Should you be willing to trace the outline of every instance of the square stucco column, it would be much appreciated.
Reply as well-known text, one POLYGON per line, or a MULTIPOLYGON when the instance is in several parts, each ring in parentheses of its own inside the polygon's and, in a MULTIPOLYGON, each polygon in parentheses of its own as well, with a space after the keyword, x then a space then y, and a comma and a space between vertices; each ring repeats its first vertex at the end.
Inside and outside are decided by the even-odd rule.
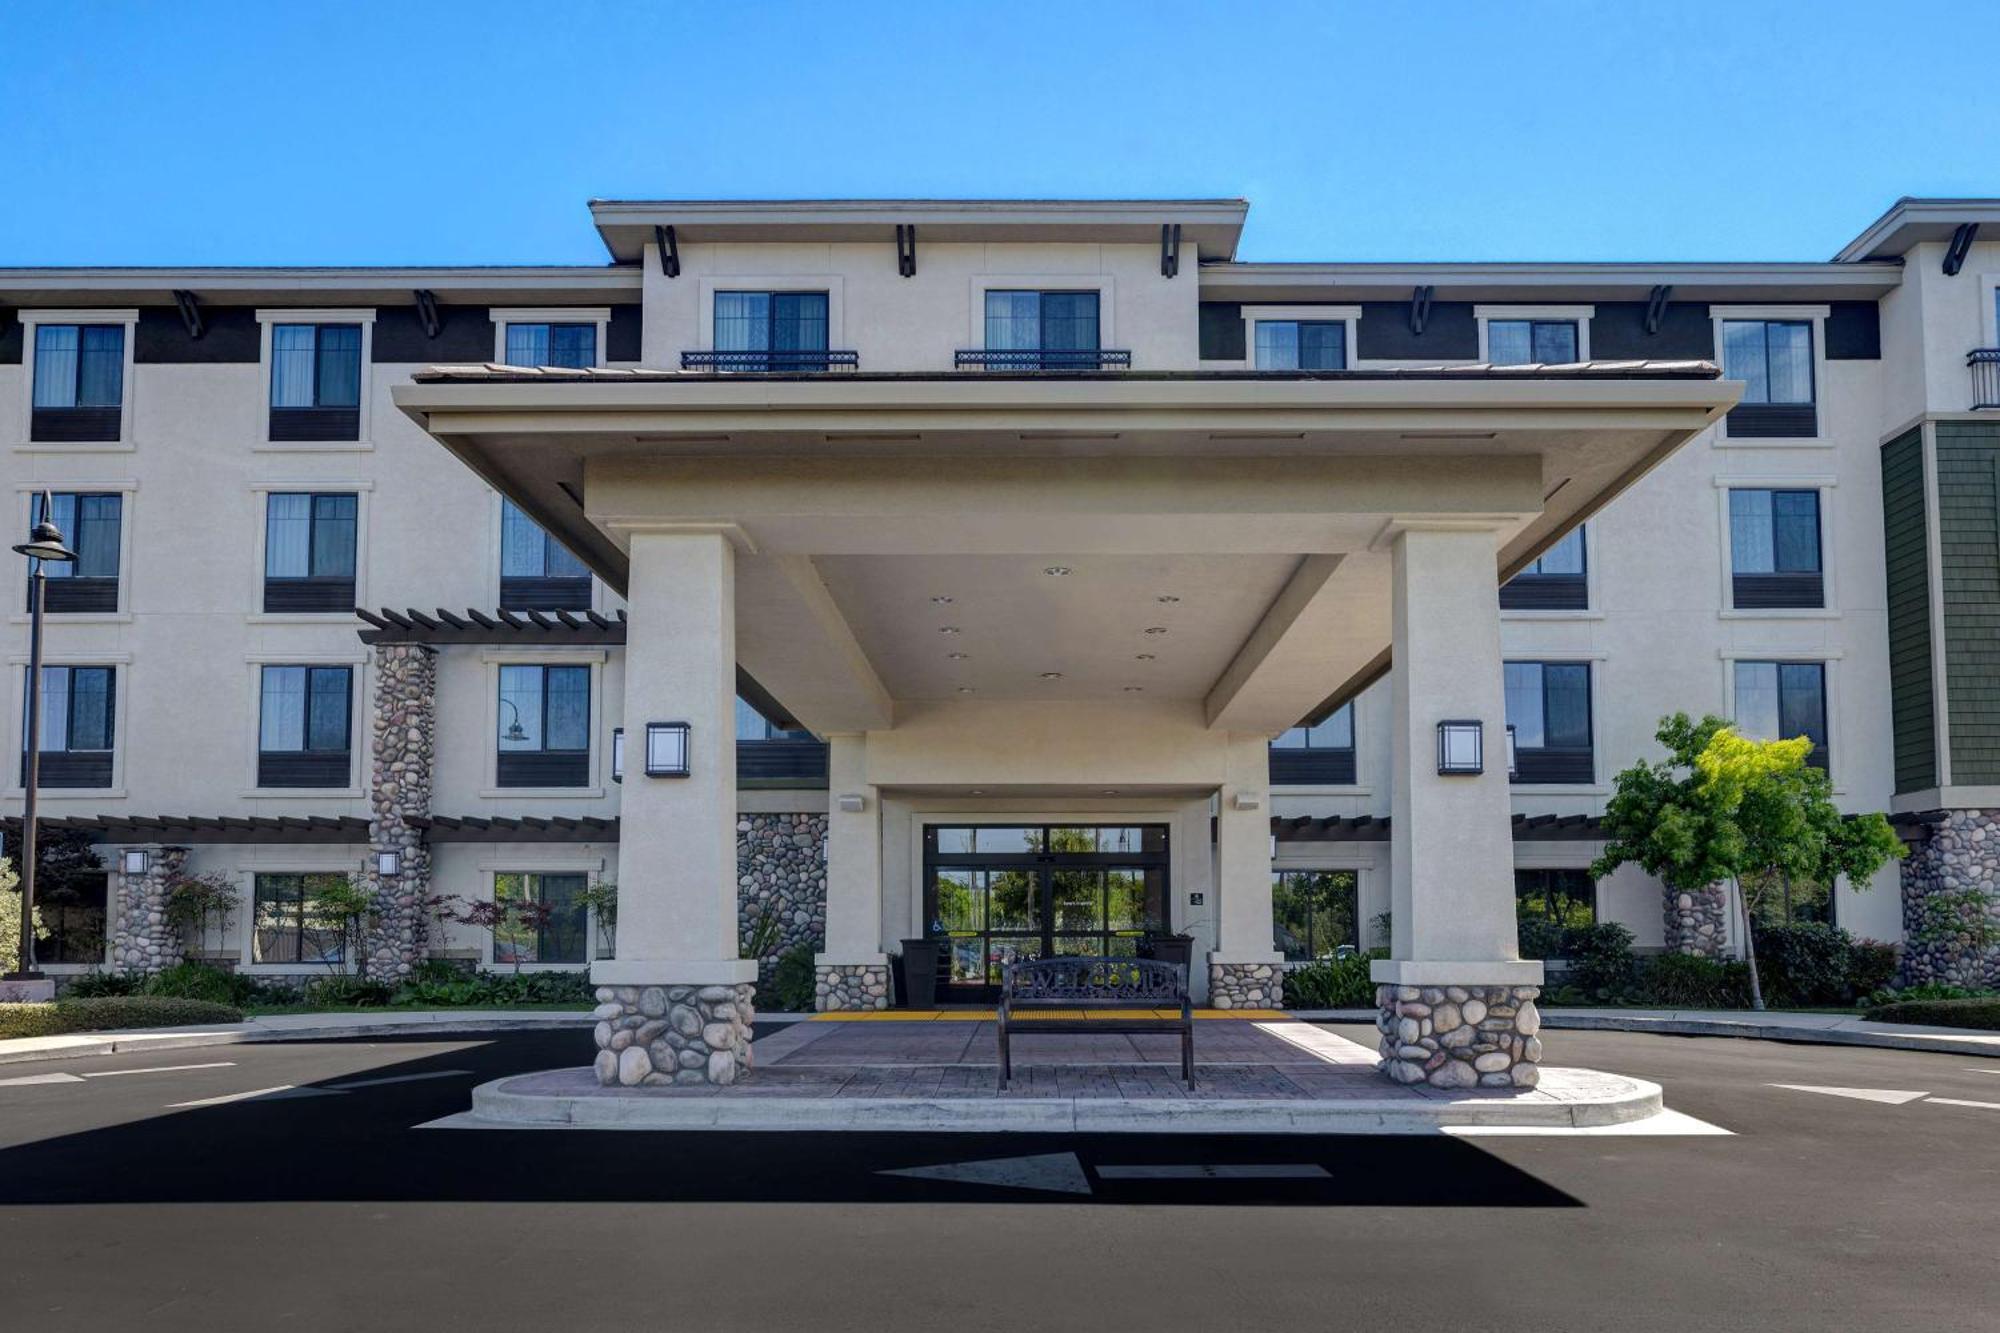
POLYGON ((1383 1072, 1398 1081, 1443 1087, 1532 1086, 1538 1079, 1540 962, 1519 960, 1513 889, 1513 853, 1494 531, 1407 523, 1394 535, 1392 549, 1392 959, 1375 961, 1383 1072), (1440 775, 1437 760, 1438 723, 1447 720, 1477 720, 1483 727, 1483 771, 1477 775, 1440 775))
POLYGON ((868 782, 866 736, 857 734, 829 735, 829 799, 827 863, 826 950, 816 956, 815 1008, 822 1011, 887 1009, 890 1005, 890 981, 887 955, 881 950, 882 866, 879 792, 868 782))
POLYGON ((748 1068, 756 964, 739 958, 737 927, 734 586, 734 548, 722 533, 632 533, 624 709, 627 750, 621 794, 620 897, 615 959, 596 962, 597 1076, 605 1084, 731 1083, 748 1068), (688 777, 652 777, 645 773, 648 723, 688 723, 688 777))
POLYGON ((1271 877, 1271 833, 1268 803, 1268 739, 1260 735, 1235 735, 1228 742, 1225 781, 1218 794, 1217 837, 1217 947, 1209 956, 1209 1004, 1217 1009, 1271 1008, 1282 1003, 1282 956, 1274 947, 1271 877))

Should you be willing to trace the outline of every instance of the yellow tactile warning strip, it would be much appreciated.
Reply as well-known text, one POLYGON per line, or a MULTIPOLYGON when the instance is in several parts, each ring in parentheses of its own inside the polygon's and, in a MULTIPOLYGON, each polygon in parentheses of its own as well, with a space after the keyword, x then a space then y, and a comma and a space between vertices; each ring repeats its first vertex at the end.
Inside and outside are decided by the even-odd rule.
MULTIPOLYGON (((996 1021, 998 1011, 991 1009, 948 1009, 927 1011, 898 1010, 829 1012, 816 1014, 808 1021, 855 1022, 996 1021)), ((1033 1017, 1069 1019, 1114 1019, 1145 1015, 1150 1011, 1134 1009, 1039 1009, 1032 1010, 1033 1017)), ((1195 1009, 1191 1015, 1198 1020, 1271 1021, 1291 1018, 1286 1012, 1269 1009, 1241 1009, 1237 1010, 1195 1009)), ((1153 1017, 1178 1018, 1179 1009, 1157 1009, 1150 1012, 1153 1017)))

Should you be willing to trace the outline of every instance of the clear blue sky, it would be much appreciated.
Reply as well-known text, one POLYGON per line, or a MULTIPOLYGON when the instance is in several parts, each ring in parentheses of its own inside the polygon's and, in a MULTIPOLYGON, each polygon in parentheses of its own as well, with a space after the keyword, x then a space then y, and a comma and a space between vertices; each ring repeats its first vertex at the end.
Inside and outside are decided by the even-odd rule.
POLYGON ((0 264, 602 262, 584 205, 588 197, 1247 196, 1253 203, 1245 259, 1824 259, 1902 194, 2000 194, 2000 4, 1908 2, 1463 4, 1142 3, 674 3, 259 0, 255 3, 0 0, 0 264))

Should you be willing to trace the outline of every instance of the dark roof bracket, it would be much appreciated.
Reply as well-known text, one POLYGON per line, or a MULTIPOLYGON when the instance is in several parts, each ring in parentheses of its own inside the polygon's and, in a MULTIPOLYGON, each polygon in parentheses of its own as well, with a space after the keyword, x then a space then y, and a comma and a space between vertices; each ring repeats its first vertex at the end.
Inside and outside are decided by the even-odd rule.
POLYGON ((1658 334, 1667 307, 1670 301, 1673 288, 1669 285, 1662 284, 1653 286, 1650 293, 1644 324, 1646 334, 1650 336, 1658 334))
POLYGON ((1163 277, 1171 279, 1177 276, 1180 265, 1181 234, 1182 228, 1180 223, 1163 223, 1161 227, 1161 258, 1160 271, 1163 277))
POLYGON ((654 229, 661 270, 667 278, 677 278, 681 271, 675 227, 671 225, 656 225, 654 229))
POLYGON ((441 325, 435 293, 428 289, 415 289, 412 294, 414 299, 417 315, 427 338, 434 340, 439 336, 441 325))
POLYGON ((174 290, 172 294, 191 341, 204 337, 205 329, 195 293, 187 290, 174 290))
POLYGON ((1413 288, 1409 317, 1409 325, 1412 335, 1422 335, 1426 324, 1433 294, 1433 288, 1427 284, 1413 288))
POLYGON ((897 224, 896 229, 897 263, 899 275, 906 278, 913 277, 916 272, 916 224, 897 224))
POLYGON ((1979 222, 1967 222, 1961 224, 1955 229, 1942 263, 1942 273, 1947 276, 1955 276, 1960 272, 1965 258, 1977 236, 1980 226, 1979 222))

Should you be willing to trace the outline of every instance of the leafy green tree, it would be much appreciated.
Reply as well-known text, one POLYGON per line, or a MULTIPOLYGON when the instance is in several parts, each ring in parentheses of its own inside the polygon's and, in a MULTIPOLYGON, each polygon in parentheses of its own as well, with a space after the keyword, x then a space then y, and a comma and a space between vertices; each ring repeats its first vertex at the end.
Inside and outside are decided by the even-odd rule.
POLYGON ((1675 891, 1695 891, 1717 882, 1734 883, 1754 1009, 1764 1009, 1746 892, 1760 896, 1792 880, 1832 883, 1840 874, 1863 888, 1882 865, 1905 851, 1882 814, 1844 816, 1833 803, 1827 773, 1806 763, 1813 744, 1807 737, 1761 742, 1738 735, 1727 720, 1710 715, 1697 722, 1678 712, 1663 719, 1655 737, 1668 753, 1666 761, 1640 762, 1619 774, 1603 820, 1608 845, 1590 869, 1600 879, 1627 863, 1637 864, 1675 891))

